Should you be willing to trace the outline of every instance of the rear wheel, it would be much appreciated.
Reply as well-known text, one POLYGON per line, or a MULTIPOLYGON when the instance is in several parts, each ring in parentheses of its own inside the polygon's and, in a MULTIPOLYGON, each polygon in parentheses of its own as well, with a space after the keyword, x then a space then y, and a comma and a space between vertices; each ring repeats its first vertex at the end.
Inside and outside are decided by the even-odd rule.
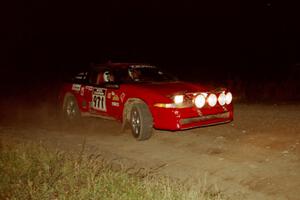
POLYGON ((148 108, 146 104, 142 103, 136 103, 132 105, 132 106, 130 114, 130 123, 133 136, 138 140, 145 140, 149 139, 152 135, 153 127, 153 119, 151 113, 148 108))
POLYGON ((74 123, 78 121, 80 117, 80 111, 76 100, 74 96, 69 95, 65 97, 65 99, 63 109, 63 115, 64 119, 65 119, 69 122, 74 123))

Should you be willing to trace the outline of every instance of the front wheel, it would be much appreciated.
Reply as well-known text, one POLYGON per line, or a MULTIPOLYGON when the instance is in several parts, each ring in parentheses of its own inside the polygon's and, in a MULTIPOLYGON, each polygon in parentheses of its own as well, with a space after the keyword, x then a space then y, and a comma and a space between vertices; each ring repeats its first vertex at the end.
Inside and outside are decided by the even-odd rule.
POLYGON ((149 139, 152 135, 153 127, 153 119, 151 113, 148 108, 146 104, 140 103, 134 103, 131 109, 130 118, 130 122, 132 133, 135 138, 140 141, 149 139))

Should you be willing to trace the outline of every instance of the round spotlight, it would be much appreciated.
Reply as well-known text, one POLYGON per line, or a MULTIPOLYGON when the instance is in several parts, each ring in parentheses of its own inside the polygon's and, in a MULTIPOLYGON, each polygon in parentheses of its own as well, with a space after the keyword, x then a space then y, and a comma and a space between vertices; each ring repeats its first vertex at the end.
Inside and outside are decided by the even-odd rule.
POLYGON ((194 102, 197 108, 202 108, 205 104, 205 97, 201 94, 199 94, 199 96, 198 94, 194 100, 194 102))
POLYGON ((175 104, 179 104, 183 103, 184 97, 183 95, 178 95, 174 96, 174 102, 175 104))
POLYGON ((225 93, 221 93, 218 98, 218 101, 221 106, 225 105, 226 101, 226 97, 225 93))
POLYGON ((232 93, 230 92, 229 91, 226 95, 226 104, 230 104, 232 101, 232 93))
POLYGON ((217 96, 214 94, 210 94, 208 98, 208 104, 212 107, 216 105, 217 101, 217 96))

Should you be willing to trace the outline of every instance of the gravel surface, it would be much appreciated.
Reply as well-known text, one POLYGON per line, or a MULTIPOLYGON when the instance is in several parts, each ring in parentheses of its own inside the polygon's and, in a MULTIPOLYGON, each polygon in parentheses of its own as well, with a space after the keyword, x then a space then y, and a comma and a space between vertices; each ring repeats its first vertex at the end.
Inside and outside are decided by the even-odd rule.
POLYGON ((10 102, 1 102, 2 113, 0 115, 0 140, 5 144, 11 137, 23 140, 41 141, 47 145, 63 150, 80 150, 84 144, 86 153, 100 154, 112 162, 113 168, 121 168, 142 169, 147 173, 155 173, 181 179, 185 181, 201 181, 209 187, 217 187, 232 199, 300 199, 298 192, 300 184, 300 105, 281 105, 239 104, 235 105, 235 118, 232 123, 221 125, 175 132, 155 130, 153 136, 150 140, 139 142, 132 137, 129 130, 121 134, 121 124, 117 122, 93 118, 84 118, 83 123, 70 129, 66 129, 61 121, 57 117, 54 107, 42 103, 29 106, 16 105, 12 106, 10 102))

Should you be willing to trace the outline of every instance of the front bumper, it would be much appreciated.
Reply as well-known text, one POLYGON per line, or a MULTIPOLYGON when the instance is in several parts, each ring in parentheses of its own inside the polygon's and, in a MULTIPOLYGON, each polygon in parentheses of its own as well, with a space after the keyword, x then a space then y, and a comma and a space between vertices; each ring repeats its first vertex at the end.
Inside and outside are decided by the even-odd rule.
POLYGON ((221 106, 214 108, 208 108, 198 109, 194 107, 190 108, 154 108, 153 112, 154 126, 156 129, 169 130, 181 130, 199 127, 205 126, 225 123, 229 122, 233 120, 233 108, 231 104, 226 106, 221 106))

